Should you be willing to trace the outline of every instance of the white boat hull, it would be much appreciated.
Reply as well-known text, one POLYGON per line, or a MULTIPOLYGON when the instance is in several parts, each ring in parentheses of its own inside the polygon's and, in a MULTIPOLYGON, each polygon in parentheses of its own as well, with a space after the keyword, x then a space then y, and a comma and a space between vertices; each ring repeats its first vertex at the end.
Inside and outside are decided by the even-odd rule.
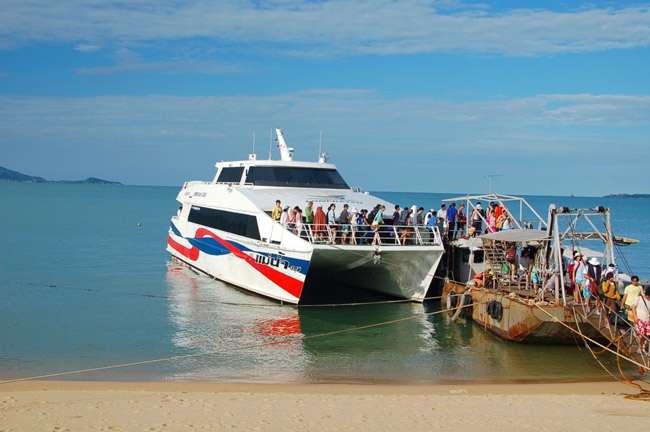
POLYGON ((280 301, 297 304, 302 292, 311 257, 312 250, 302 251, 291 251, 261 242, 234 236, 211 229, 199 228, 189 237, 182 236, 173 223, 169 233, 167 249, 173 256, 191 266, 213 277, 258 294, 280 301))
POLYGON ((425 297, 444 251, 441 247, 423 246, 351 246, 347 247, 338 245, 333 246, 323 246, 317 245, 312 258, 308 276, 335 281, 367 290, 392 296, 421 302, 425 297))

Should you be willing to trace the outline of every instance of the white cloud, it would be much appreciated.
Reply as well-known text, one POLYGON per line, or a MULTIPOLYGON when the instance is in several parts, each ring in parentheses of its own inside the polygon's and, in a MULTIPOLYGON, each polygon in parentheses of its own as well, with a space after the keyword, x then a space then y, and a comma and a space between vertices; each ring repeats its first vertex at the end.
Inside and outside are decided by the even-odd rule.
POLYGON ((78 44, 74 49, 81 52, 91 52, 98 51, 102 48, 96 45, 84 44, 78 44))
POLYGON ((379 93, 365 90, 317 90, 263 96, 107 96, 73 98, 0 96, 0 151, 7 167, 41 163, 45 166, 60 165, 60 178, 75 178, 69 171, 84 165, 85 170, 116 173, 107 177, 140 184, 179 184, 184 180, 210 177, 213 161, 245 158, 250 151, 252 134, 256 131, 258 155, 266 155, 269 131, 276 126, 282 127, 299 160, 315 159, 321 130, 324 147, 347 174, 351 183, 379 190, 422 190, 426 182, 414 185, 397 174, 399 167, 407 167, 422 174, 441 172, 437 179, 454 178, 454 186, 443 190, 469 191, 476 180, 470 174, 483 168, 525 177, 516 187, 529 193, 552 193, 549 185, 575 171, 580 172, 586 187, 595 184, 640 193, 647 183, 641 178, 650 159, 648 148, 650 132, 650 96, 588 95, 555 95, 461 103, 431 98, 388 99, 379 93), (533 172, 558 178, 541 184, 533 172), (605 164, 611 177, 602 177, 605 164))
POLYGON ((247 70, 244 66, 226 62, 187 60, 181 60, 177 61, 151 62, 140 61, 130 62, 121 62, 117 65, 111 66, 76 69, 76 72, 82 75, 93 75, 142 72, 154 72, 172 75, 188 73, 199 74, 220 74, 240 72, 247 70))
POLYGON ((54 2, 47 0, 5 0, 0 18, 0 49, 33 42, 74 43, 78 46, 123 45, 157 40, 180 41, 195 38, 205 38, 219 44, 259 44, 259 48, 289 55, 342 55, 453 52, 463 52, 512 56, 533 56, 569 52, 587 52, 617 48, 646 47, 650 42, 650 5, 637 5, 604 8, 584 7, 575 10, 513 9, 502 12, 493 12, 484 4, 470 4, 458 2, 426 2, 418 0, 391 1, 335 0, 316 2, 307 1, 269 2, 195 0, 181 3, 144 0, 122 3, 99 0, 62 0, 54 2))

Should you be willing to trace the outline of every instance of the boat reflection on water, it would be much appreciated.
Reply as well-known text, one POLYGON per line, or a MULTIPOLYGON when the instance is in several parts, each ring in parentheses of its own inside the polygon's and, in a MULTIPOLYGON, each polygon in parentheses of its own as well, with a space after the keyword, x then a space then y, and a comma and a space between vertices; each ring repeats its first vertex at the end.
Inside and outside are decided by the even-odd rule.
POLYGON ((168 266, 167 279, 169 302, 169 321, 172 327, 171 341, 178 350, 178 355, 203 354, 207 355, 177 360, 171 363, 168 379, 175 380, 223 381, 257 381, 282 382, 301 381, 304 374, 300 366, 306 361, 300 341, 302 337, 298 313, 294 307, 281 306, 266 299, 235 290, 230 286, 195 272, 175 262, 170 262, 168 266))
POLYGON ((360 293, 347 287, 329 286, 329 298, 310 298, 310 304, 302 306, 284 306, 272 301, 235 290, 230 286, 194 272, 174 262, 169 262, 167 276, 170 332, 176 355, 207 354, 174 361, 164 366, 166 378, 172 380, 247 382, 402 382, 435 383, 465 380, 517 380, 564 379, 603 375, 603 371, 575 347, 559 346, 531 346, 508 343, 482 331, 475 323, 461 319, 452 323, 450 313, 438 313, 443 306, 440 302, 413 303, 409 302, 340 306, 333 306, 325 301, 334 299, 338 303, 391 300, 380 296, 369 298, 367 292, 360 293), (389 321, 397 321, 384 325, 376 325, 389 321))

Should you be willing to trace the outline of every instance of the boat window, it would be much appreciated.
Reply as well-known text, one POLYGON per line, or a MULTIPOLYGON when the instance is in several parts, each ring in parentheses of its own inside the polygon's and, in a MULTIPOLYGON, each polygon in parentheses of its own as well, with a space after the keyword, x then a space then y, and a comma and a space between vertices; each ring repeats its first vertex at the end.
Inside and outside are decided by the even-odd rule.
POLYGON ((476 250, 474 251, 474 255, 473 262, 476 263, 482 263, 484 260, 484 251, 482 250, 476 250))
POLYGON ((461 251, 461 258, 462 262, 467 263, 469 262, 470 252, 470 250, 468 249, 463 248, 461 251))
POLYGON ((258 167, 249 167, 246 182, 262 186, 304 187, 311 188, 320 188, 349 189, 349 187, 339 173, 334 169, 301 168, 289 167, 258 167))
POLYGON ((223 167, 220 172, 218 179, 217 178, 217 183, 240 183, 244 168, 245 167, 223 167))
POLYGON ((220 210, 196 206, 192 205, 188 220, 194 223, 254 239, 260 240, 260 236, 256 218, 255 216, 220 210))

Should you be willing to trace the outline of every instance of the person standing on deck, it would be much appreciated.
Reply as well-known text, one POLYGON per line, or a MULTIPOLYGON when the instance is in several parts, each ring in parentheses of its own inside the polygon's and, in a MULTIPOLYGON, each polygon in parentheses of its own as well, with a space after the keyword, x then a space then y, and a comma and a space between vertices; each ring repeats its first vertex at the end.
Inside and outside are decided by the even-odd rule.
POLYGON ((631 308, 634 301, 643 291, 643 287, 639 283, 639 276, 632 276, 631 281, 631 285, 626 286, 623 297, 621 306, 624 307, 625 311, 629 311, 631 308))
POLYGON ((297 214, 297 209, 300 208, 296 206, 295 208, 289 211, 288 223, 288 227, 289 229, 293 229, 295 226, 297 214))
POLYGON ((456 223, 456 219, 458 214, 458 210, 456 208, 456 203, 452 202, 446 214, 447 220, 447 226, 448 224, 447 232, 449 241, 452 241, 455 237, 456 223))
POLYGON ((280 200, 276 200, 276 204, 274 208, 273 207, 271 216, 274 221, 280 221, 283 209, 282 209, 280 200))
POLYGON ((309 201, 305 209, 305 223, 308 224, 313 224, 314 217, 313 202, 309 201))
POLYGON ((350 244, 357 244, 356 239, 356 233, 358 228, 359 214, 359 213, 355 207, 353 207, 350 211, 350 226, 351 230, 350 239, 350 244))
POLYGON ((400 213, 400 206, 396 204, 394 208, 395 210, 392 216, 392 226, 388 230, 392 230, 393 234, 392 234, 396 240, 396 244, 400 244, 399 235, 400 235, 398 225, 399 225, 400 213))
MULTIPOLYGON (((589 280, 587 277, 589 267, 588 266, 587 257, 583 256, 582 261, 580 267, 576 271, 576 281, 580 280, 580 274, 582 278, 580 284, 582 288, 581 293, 587 310, 587 314, 591 314, 591 294, 589 288, 589 280)), ((578 282, 575 284, 578 285, 578 282)))
POLYGON ((472 213, 471 218, 473 228, 474 226, 474 231, 473 236, 477 236, 481 235, 482 229, 482 219, 484 212, 480 202, 477 202, 476 206, 472 213))
POLYGON ((371 227, 374 232, 374 236, 373 238, 372 245, 375 245, 377 241, 380 241, 380 230, 383 223, 383 214, 385 209, 385 205, 379 205, 377 213, 373 222, 372 223, 371 227))
POLYGON ((619 292, 618 294, 617 285, 614 279, 614 272, 608 272, 606 278, 602 284, 602 288, 604 300, 603 302, 605 306, 604 310, 607 317, 610 318, 612 312, 616 313, 618 309, 616 302, 621 299, 619 292))
POLYGON ((576 263, 576 257, 578 253, 577 251, 573 251, 573 259, 568 269, 568 277, 570 281, 570 292, 574 294, 574 299, 575 297, 575 287, 574 270, 576 263))
POLYGON ((303 222, 302 209, 297 206, 295 207, 296 213, 294 225, 294 234, 300 236, 302 232, 303 228, 303 222))
POLYGON ((416 223, 419 227, 420 226, 424 224, 423 213, 424 215, 424 209, 423 207, 419 207, 417 211, 416 219, 416 223))
POLYGON ((349 206, 346 202, 343 207, 343 209, 339 216, 339 222, 341 226, 342 234, 342 244, 346 244, 348 235, 350 230, 350 222, 348 210, 349 206))
POLYGON ((497 221, 499 218, 503 213, 504 212, 503 207, 502 207, 497 203, 493 203, 495 204, 494 209, 494 214, 497 221))
POLYGON ((519 267, 522 271, 525 277, 526 281, 525 289, 528 290, 530 285, 531 273, 532 269, 533 261, 529 255, 529 250, 527 247, 523 247, 521 253, 519 263, 519 267))
POLYGON ((319 205, 315 212, 313 229, 314 235, 314 241, 322 241, 325 233, 327 221, 327 217, 324 212, 321 205, 319 205))
POLYGON ((289 218, 289 212, 288 214, 289 206, 286 206, 281 213, 279 222, 283 227, 287 227, 289 218))
POLYGON ((418 209, 416 205, 412 205, 410 213, 410 225, 414 226, 413 227, 417 226, 417 211, 418 209))
POLYGON ((466 204, 462 203, 459 206, 457 216, 457 222, 456 229, 460 236, 461 238, 464 234, 465 228, 467 220, 467 218, 465 214, 464 213, 465 205, 466 204))
POLYGON ((331 242, 332 244, 336 243, 337 229, 336 217, 335 212, 336 206, 333 202, 328 209, 327 216, 327 220, 328 228, 331 234, 331 242))
POLYGON ((442 222, 442 224, 444 231, 441 231, 441 235, 443 235, 445 231, 446 233, 447 225, 447 208, 445 203, 442 203, 440 210, 437 212, 437 216, 442 222))
POLYGON ((501 231, 504 231, 512 229, 512 228, 509 216, 508 216, 507 212, 503 212, 503 222, 501 227, 501 231))
POLYGON ((638 295, 635 299, 632 305, 631 310, 635 327, 638 333, 638 343, 642 350, 647 352, 648 342, 648 338, 650 335, 650 287, 647 287, 642 295, 638 295))
POLYGON ((392 216, 392 224, 393 226, 397 226, 399 224, 400 210, 400 206, 396 204, 394 208, 395 210, 392 216))
POLYGON ((596 306, 596 315, 600 315, 599 310, 601 309, 599 291, 598 289, 602 281, 602 268, 599 261, 596 257, 592 257, 587 264, 587 271, 585 276, 587 279, 589 294, 594 298, 596 306))
POLYGON ((428 226, 429 225, 429 221, 433 214, 434 210, 432 209, 431 209, 425 214, 424 221, 424 225, 428 226))
POLYGON ((401 231, 400 238, 402 245, 406 245, 410 232, 409 226, 410 216, 411 211, 406 205, 400 213, 399 224, 401 227, 401 231))
POLYGON ((578 252, 576 255, 576 263, 574 264, 573 275, 573 279, 575 282, 575 287, 574 296, 575 304, 578 305, 581 303, 581 297, 585 287, 586 281, 585 274, 586 266, 584 262, 584 257, 578 252))
POLYGON ((517 262, 516 244, 511 244, 506 252, 506 260, 509 268, 510 278, 511 282, 516 282, 515 277, 517 269, 517 262))

